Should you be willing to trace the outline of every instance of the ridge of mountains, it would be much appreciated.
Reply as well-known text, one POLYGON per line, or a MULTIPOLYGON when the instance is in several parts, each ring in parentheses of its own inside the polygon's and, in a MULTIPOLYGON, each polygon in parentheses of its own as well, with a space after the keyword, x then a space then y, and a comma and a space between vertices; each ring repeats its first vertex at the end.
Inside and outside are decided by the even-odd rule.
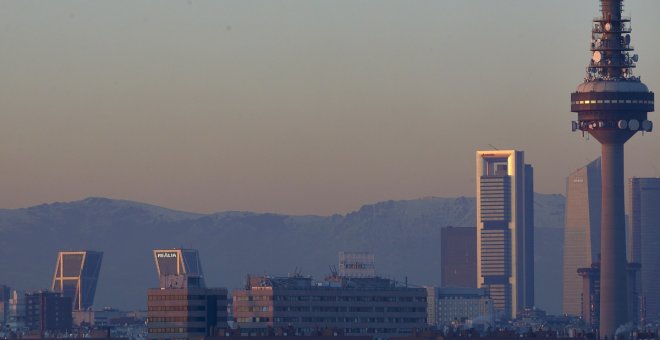
MULTIPOLYGON (((86 249, 103 251, 104 255, 94 307, 112 306, 123 309, 143 309, 146 304, 146 288, 158 286, 151 250, 157 248, 189 247, 199 249, 208 285, 233 289, 242 287, 247 274, 286 275, 296 270, 320 280, 329 272, 328 265, 337 265, 339 251, 370 251, 376 255, 376 269, 379 275, 418 285, 440 285, 440 229, 447 226, 472 227, 476 226, 475 201, 473 197, 440 198, 436 197, 409 200, 387 201, 364 205, 356 211, 343 215, 321 216, 292 216, 280 214, 230 211, 210 214, 183 212, 137 202, 93 197, 73 202, 44 204, 22 209, 0 209, 0 284, 23 290, 50 288, 57 251, 86 249)), ((535 257, 536 305, 553 313, 561 313, 561 296, 564 207, 565 198, 561 195, 535 193, 535 257)))

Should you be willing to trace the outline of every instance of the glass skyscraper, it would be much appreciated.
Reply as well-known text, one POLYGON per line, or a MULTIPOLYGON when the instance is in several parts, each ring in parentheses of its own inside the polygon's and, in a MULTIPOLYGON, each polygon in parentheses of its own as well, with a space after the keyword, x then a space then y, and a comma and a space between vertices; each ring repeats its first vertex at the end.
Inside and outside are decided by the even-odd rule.
POLYGON ((576 316, 583 315, 587 312, 582 310, 582 295, 583 279, 578 273, 578 268, 588 268, 599 261, 600 245, 601 191, 601 162, 599 158, 576 170, 568 176, 566 184, 565 222, 564 239, 563 284, 563 313, 576 316))
POLYGON ((629 262, 641 263, 640 277, 638 289, 641 288, 642 303, 642 309, 645 309, 645 317, 647 321, 660 321, 660 178, 630 178, 629 183, 629 217, 630 235, 628 247, 629 251, 629 262))
POLYGON ((159 249, 153 250, 153 254, 160 283, 160 288, 181 288, 186 287, 195 288, 205 288, 205 282, 199 252, 195 249, 185 249, 175 248, 173 249, 159 249))
POLYGON ((63 296, 71 298, 73 305, 73 310, 87 310, 93 305, 96 287, 100 271, 101 264, 103 256, 102 252, 82 250, 84 251, 63 251, 58 254, 53 281, 51 286, 51 290, 62 293, 63 296))

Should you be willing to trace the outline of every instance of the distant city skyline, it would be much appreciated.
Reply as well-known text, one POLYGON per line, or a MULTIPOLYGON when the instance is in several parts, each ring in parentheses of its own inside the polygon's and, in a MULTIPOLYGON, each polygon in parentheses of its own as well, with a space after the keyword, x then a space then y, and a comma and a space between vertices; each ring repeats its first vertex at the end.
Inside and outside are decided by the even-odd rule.
MULTIPOLYGON (((402 2, 385 0, 356 2, 232 1, 144 2, 85 2, 64 0, 51 3, 17 0, 0 3, 0 35, 4 52, 0 57, 0 108, 4 122, 0 126, 0 158, 2 162, 0 208, 18 208, 56 201, 72 201, 92 196, 134 200, 186 211, 209 212, 234 210, 325 215, 350 212, 369 202, 435 196, 474 196, 473 152, 494 147, 526 150, 526 159, 535 166, 536 191, 563 194, 565 175, 599 155, 599 143, 572 134, 568 122, 571 118, 568 95, 582 79, 590 41, 589 24, 598 13, 596 1, 569 1, 535 2, 518 0, 430 1, 402 2)), ((625 13, 633 18, 633 44, 641 57, 636 72, 651 89, 660 90, 659 1, 626 1, 625 13)), ((660 138, 649 135, 631 140, 626 158, 626 177, 660 177, 660 138)))

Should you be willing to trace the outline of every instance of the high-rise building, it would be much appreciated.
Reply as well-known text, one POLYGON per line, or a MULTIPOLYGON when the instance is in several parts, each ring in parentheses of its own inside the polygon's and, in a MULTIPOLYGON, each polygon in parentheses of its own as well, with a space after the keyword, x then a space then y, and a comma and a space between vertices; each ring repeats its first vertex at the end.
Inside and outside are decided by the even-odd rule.
POLYGON ((43 334, 45 332, 53 332, 55 333, 68 331, 72 329, 72 307, 71 298, 63 296, 62 293, 55 292, 39 291, 40 292, 28 293, 25 296, 25 324, 28 329, 35 331, 39 331, 43 334))
POLYGON ((568 176, 566 184, 565 220, 564 241, 563 284, 563 313, 575 316, 581 315, 582 309, 580 297, 582 291, 583 281, 578 272, 578 268, 588 268, 594 263, 599 262, 600 246, 600 215, 601 193, 601 174, 600 157, 587 165, 576 170, 568 176))
POLYGON ((204 276, 198 251, 195 249, 185 249, 175 248, 173 249, 159 249, 153 250, 153 254, 160 283, 160 288, 192 287, 205 288, 204 276))
POLYGON ((477 211, 477 279, 478 287, 487 289, 488 293, 494 302, 494 307, 501 317, 513 318, 526 307, 534 307, 533 224, 533 168, 524 162, 524 152, 514 150, 494 150, 492 151, 477 151, 476 157, 477 211))
POLYGON ((220 330, 228 328, 227 319, 227 288, 206 288, 199 253, 194 249, 180 249, 152 250, 161 287, 148 289, 147 303, 148 307, 147 332, 147 339, 181 339, 202 338, 217 335, 220 330))
POLYGON ((644 302, 645 318, 649 321, 660 321, 660 178, 630 178, 629 183, 629 196, 630 202, 629 223, 631 234, 629 246, 630 260, 641 264, 639 284, 640 293, 644 302))
POLYGON ((475 227, 446 227, 441 229, 441 287, 452 287, 477 288, 477 240, 475 227))
POLYGON ((63 251, 58 254, 51 290, 55 292, 61 292, 64 297, 68 297, 72 300, 74 310, 87 310, 93 305, 96 287, 100 271, 103 254, 102 252, 82 250, 84 251, 63 251))
POLYGON ((647 118, 649 112, 654 111, 654 94, 632 72, 638 59, 632 52, 630 18, 623 16, 623 0, 600 0, 601 15, 593 20, 591 41, 590 45, 591 55, 584 80, 571 95, 571 111, 577 113, 579 120, 571 122, 573 131, 587 132, 601 144, 601 164, 602 192, 601 215, 600 332, 601 337, 612 338, 619 327, 629 322, 627 295, 627 271, 625 229, 624 174, 624 143, 639 131, 652 132, 653 124, 647 118))
POLYGON ((320 329, 331 329, 348 336, 372 336, 376 338, 385 338, 408 335, 427 327, 427 304, 426 289, 403 286, 391 280, 380 278, 356 278, 332 276, 326 281, 315 283, 311 278, 298 275, 291 277, 249 276, 244 290, 233 290, 233 313, 235 320, 243 335, 268 335, 271 329, 289 329, 292 335, 313 335, 320 329))

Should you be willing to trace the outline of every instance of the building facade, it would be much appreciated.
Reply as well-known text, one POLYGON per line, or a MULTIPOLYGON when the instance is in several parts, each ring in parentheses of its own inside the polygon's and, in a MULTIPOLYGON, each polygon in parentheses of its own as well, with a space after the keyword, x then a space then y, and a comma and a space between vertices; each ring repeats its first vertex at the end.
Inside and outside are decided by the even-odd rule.
POLYGON ((148 290, 147 305, 147 339, 188 339, 214 336, 228 328, 227 321, 227 290, 223 288, 171 288, 165 289, 155 288, 148 290))
POLYGON ((476 228, 472 227, 446 227, 441 229, 441 287, 452 287, 477 288, 477 262, 476 258, 477 252, 477 245, 476 228))
POLYGON ((42 334, 49 331, 52 335, 69 331, 72 329, 72 307, 71 298, 63 296, 59 292, 38 291, 40 292, 28 293, 25 296, 25 326, 32 331, 38 331, 42 334))
POLYGON ((660 321, 660 178, 630 178, 629 183, 629 219, 630 235, 628 248, 629 248, 629 261, 641 264, 638 286, 643 302, 642 308, 644 316, 647 321, 660 321))
POLYGON ((74 310, 87 310, 93 305, 96 287, 100 271, 103 254, 102 252, 83 250, 85 251, 67 251, 59 252, 57 259, 51 290, 55 292, 59 292, 71 299, 74 310))
POLYGON ((494 307, 500 317, 512 319, 526 307, 534 307, 533 222, 533 167, 524 163, 524 152, 515 150, 494 150, 490 151, 477 151, 476 157, 477 209, 477 283, 479 288, 486 288, 494 303, 494 307))
POLYGON ((206 288, 200 257, 196 249, 153 249, 153 254, 159 281, 160 288, 148 289, 147 304, 147 339, 187 339, 209 337, 217 335, 228 328, 227 290, 223 288, 206 288))
POLYGON ((249 277, 245 289, 233 291, 233 314, 237 325, 245 335, 253 335, 268 334, 268 330, 273 328, 290 329, 297 335, 309 335, 321 329, 334 329, 345 335, 370 336, 385 338, 396 336, 409 335, 414 331, 427 328, 427 307, 426 292, 425 288, 412 288, 404 287, 391 280, 380 278, 350 278, 334 276, 321 283, 314 283, 311 278, 298 276, 281 278, 264 276, 249 277))
POLYGON ((446 326, 451 327, 455 327, 464 325, 471 326, 475 324, 481 323, 486 325, 486 327, 494 325, 495 310, 493 302, 487 294, 486 290, 482 288, 461 288, 427 287, 428 294, 427 298, 429 306, 429 316, 433 315, 434 319, 429 319, 429 324, 437 328, 441 329, 446 326))
POLYGON ((575 316, 581 315, 584 309, 581 303, 581 297, 583 281, 578 271, 579 268, 588 268, 594 263, 599 262, 600 246, 601 168, 600 157, 587 165, 575 171, 568 176, 566 184, 565 220, 564 239, 563 286, 563 313, 575 316))
POLYGON ((16 290, 12 290, 9 302, 9 307, 7 324, 11 330, 17 330, 22 329, 25 325, 25 294, 16 290))
MULTIPOLYGON (((582 280, 581 294, 580 298, 581 310, 580 316, 587 326, 589 326, 594 330, 598 330, 600 326, 601 296, 601 267, 599 262, 595 262, 591 266, 578 269, 578 273, 582 280)), ((627 310, 627 319, 631 321, 636 326, 640 317, 640 307, 638 303, 638 293, 635 287, 637 287, 637 278, 639 274, 640 266, 638 263, 628 263, 626 279, 627 283, 627 290, 626 294, 628 303, 627 310)))

